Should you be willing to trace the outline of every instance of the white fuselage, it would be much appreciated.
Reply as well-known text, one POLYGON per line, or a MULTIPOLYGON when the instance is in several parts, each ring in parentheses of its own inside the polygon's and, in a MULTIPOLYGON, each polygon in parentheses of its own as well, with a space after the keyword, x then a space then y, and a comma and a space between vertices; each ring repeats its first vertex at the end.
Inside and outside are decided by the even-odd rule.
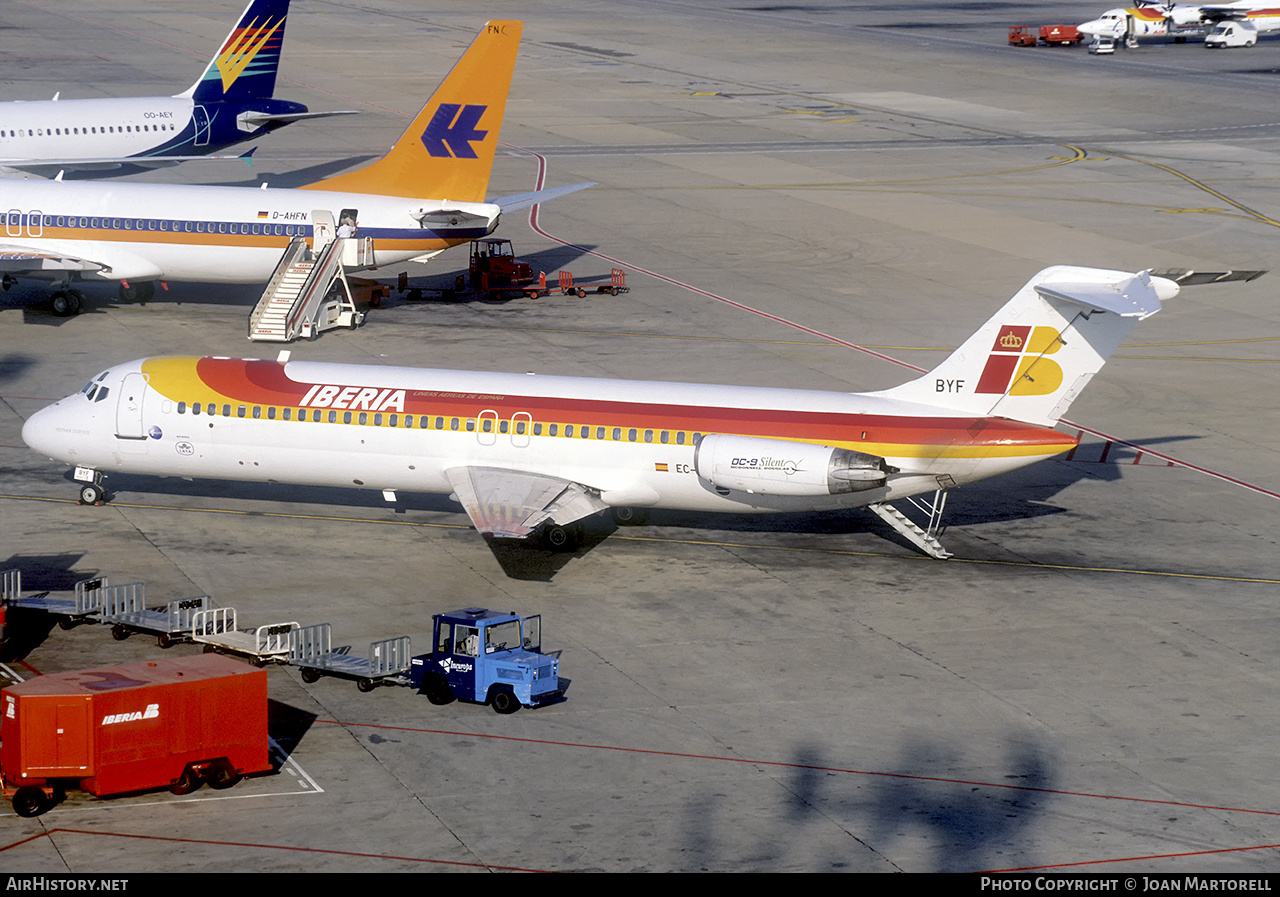
MULTIPOLYGON (((609 505, 716 511, 775 511, 851 507, 939 488, 939 476, 956 485, 1018 468, 1069 449, 1076 440, 1049 428, 992 418, 976 429, 971 415, 867 395, 800 390, 584 379, 562 377, 306 363, 245 362, 233 359, 153 359, 113 367, 75 394, 31 416, 22 437, 33 448, 69 464, 105 471, 441 493, 454 491, 448 471, 466 468, 526 473, 583 484, 609 505), (789 452, 808 461, 835 444, 884 459, 897 470, 879 487, 831 495, 823 486, 807 491, 761 478, 758 488, 725 488, 699 470, 696 445, 711 433, 730 434, 752 444, 789 452)), ((790 463, 765 452, 760 463, 790 463)))
POLYGON ((312 210, 328 210, 336 219, 343 208, 355 210, 359 226, 356 236, 373 240, 374 266, 435 254, 449 246, 491 232, 500 210, 495 206, 478 203, 449 203, 486 218, 488 225, 442 230, 423 227, 414 214, 440 207, 437 201, 410 198, 291 189, 24 180, 0 180, 0 213, 6 216, 0 242, 96 263, 101 269, 80 271, 79 276, 89 280, 167 280, 181 282, 266 283, 292 237, 311 237, 312 210))
MULTIPOLYGON (((142 156, 173 141, 191 121, 195 104, 192 99, 180 97, 150 97, 0 102, 0 167, 11 161, 36 161, 50 159, 112 158, 142 156)), ((207 113, 204 128, 195 128, 187 151, 197 153, 207 146, 209 133, 207 113)))
POLYGON ((1217 21, 1232 17, 1249 21, 1261 34, 1280 29, 1280 9, 1260 7, 1248 0, 1233 2, 1204 7, 1188 4, 1109 9, 1097 18, 1079 25, 1078 30, 1089 37, 1109 37, 1117 40, 1169 36, 1179 38, 1202 36, 1210 31, 1217 21), (1222 16, 1221 11, 1230 11, 1231 16, 1222 16))

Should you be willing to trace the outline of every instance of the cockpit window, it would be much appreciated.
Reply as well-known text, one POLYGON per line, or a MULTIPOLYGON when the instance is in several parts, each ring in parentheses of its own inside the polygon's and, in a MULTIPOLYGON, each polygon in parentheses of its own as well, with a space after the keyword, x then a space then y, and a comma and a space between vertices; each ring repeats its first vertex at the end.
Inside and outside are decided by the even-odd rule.
POLYGON ((94 393, 97 387, 93 381, 90 381, 79 391, 85 395, 88 400, 92 401, 94 393))
POLYGON ((102 386, 97 388, 96 396, 93 399, 94 402, 100 402, 107 398, 110 391, 110 387, 102 386))

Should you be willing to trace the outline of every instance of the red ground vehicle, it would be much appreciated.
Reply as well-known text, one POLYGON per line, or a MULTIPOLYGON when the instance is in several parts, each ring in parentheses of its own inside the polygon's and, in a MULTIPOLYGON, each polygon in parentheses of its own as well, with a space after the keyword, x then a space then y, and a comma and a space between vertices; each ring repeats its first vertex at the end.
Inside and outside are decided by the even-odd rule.
POLYGON ((1015 46, 1035 46, 1039 43, 1051 46, 1062 46, 1078 44, 1085 38, 1074 25, 1043 25, 1034 30, 1032 26, 1021 26, 1010 26, 1008 30, 1008 43, 1015 46))
POLYGON ((164 787, 179 795, 194 791, 206 780, 215 788, 231 788, 243 774, 269 771, 266 672, 216 654, 131 664, 36 677, 0 691, 0 782, 19 816, 35 816, 49 810, 65 787, 77 787, 97 796, 164 787))
POLYGON ((519 292, 524 287, 537 287, 537 276, 528 263, 516 258, 510 240, 497 238, 487 238, 471 242, 469 274, 471 287, 483 292, 506 291, 519 292))
POLYGON ((1009 37, 1008 41, 1010 45, 1019 46, 1035 46, 1037 42, 1037 35, 1032 31, 1031 26, 1023 26, 1010 26, 1008 31, 1009 37))
POLYGON ((1079 32, 1077 27, 1073 25, 1045 25, 1039 27, 1039 41, 1047 45, 1067 46, 1080 43, 1084 39, 1084 35, 1079 32))

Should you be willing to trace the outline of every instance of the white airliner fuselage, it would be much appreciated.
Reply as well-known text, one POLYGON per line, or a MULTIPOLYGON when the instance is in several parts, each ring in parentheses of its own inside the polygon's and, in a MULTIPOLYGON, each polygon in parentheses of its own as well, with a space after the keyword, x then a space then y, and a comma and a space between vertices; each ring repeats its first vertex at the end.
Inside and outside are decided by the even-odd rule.
POLYGON ((522 208, 587 185, 534 192, 487 202, 487 188, 521 33, 521 22, 489 22, 390 150, 364 167, 295 189, 153 185, 134 183, 0 179, 0 209, 5 233, 0 234, 0 271, 5 289, 19 276, 51 280, 56 287, 50 302, 55 315, 77 314, 85 297, 70 285, 79 280, 120 281, 122 299, 148 298, 156 281, 246 283, 267 283, 291 240, 303 237, 317 250, 326 243, 314 225, 350 219, 360 260, 347 269, 368 269, 410 259, 425 260, 446 248, 491 233, 501 211, 522 208))
POLYGON ((161 142, 161 135, 178 133, 191 120, 195 103, 191 98, 171 97, 18 101, 0 105, 0 167, 9 161, 94 156, 126 157, 141 154, 161 142))
POLYGON ((1144 37, 1173 37, 1178 39, 1204 36, 1219 22, 1234 20, 1249 21, 1260 34, 1280 30, 1280 8, 1263 7, 1249 0, 1236 0, 1232 2, 1215 5, 1178 4, 1174 3, 1108 10, 1097 18, 1079 25, 1077 30, 1090 37, 1108 37, 1133 43, 1144 37))
POLYGON ((303 105, 273 97, 290 0, 251 0, 199 79, 181 94, 175 96, 14 101, 0 103, 0 169, 54 178, 61 173, 86 171, 114 173, 163 167, 196 158, 267 134, 294 121, 345 113, 312 113, 303 105))
MULTIPOLYGON (((358 236, 374 240, 376 265, 435 255, 447 246, 489 233, 497 224, 500 207, 484 203, 449 203, 448 208, 469 214, 460 227, 441 222, 426 228, 420 218, 440 208, 441 204, 414 198, 308 190, 178 185, 115 184, 98 182, 9 181, 2 184, 5 232, 0 238, 0 266, 14 254, 3 252, 5 240, 25 244, 31 253, 90 260, 94 268, 79 271, 78 277, 87 280, 165 280, 179 282, 265 283, 293 236, 311 236, 313 210, 329 210, 336 219, 341 209, 355 209, 359 223, 358 236)), ((44 276, 56 280, 66 269, 52 259, 44 276)))
POLYGON ((603 510, 655 508, 740 512, 822 510, 862 506, 984 479, 1066 451, 1077 441, 1052 427, 1136 321, 1155 312, 1179 287, 1161 277, 1063 266, 1041 272, 933 372, 892 389, 864 394, 300 362, 188 357, 151 358, 114 366, 95 377, 80 392, 34 414, 23 427, 23 438, 33 449, 76 466, 84 503, 98 503, 105 495, 101 473, 113 471, 193 478, 202 477, 452 494, 482 533, 517 538, 552 533, 603 510))

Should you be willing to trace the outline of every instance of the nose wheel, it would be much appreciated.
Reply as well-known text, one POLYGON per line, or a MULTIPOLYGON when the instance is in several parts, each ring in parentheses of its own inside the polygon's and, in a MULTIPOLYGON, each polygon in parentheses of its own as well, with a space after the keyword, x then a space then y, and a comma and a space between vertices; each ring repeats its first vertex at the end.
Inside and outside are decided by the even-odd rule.
POLYGON ((101 473, 96 471, 84 471, 77 468, 76 475, 76 480, 83 480, 89 476, 93 479, 79 483, 79 505, 103 505, 107 500, 107 492, 105 488, 104 479, 101 473))

